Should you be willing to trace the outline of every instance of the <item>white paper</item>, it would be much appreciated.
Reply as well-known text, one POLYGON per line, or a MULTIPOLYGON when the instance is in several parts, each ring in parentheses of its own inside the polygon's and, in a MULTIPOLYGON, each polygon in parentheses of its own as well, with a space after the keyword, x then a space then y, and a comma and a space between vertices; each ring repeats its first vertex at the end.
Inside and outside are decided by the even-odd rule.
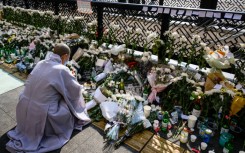
POLYGON ((165 8, 164 10, 164 14, 169 14, 170 12, 170 8, 165 8))
POLYGON ((243 93, 244 95, 245 93, 245 89, 242 89, 243 93))
POLYGON ((199 17, 205 17, 206 13, 206 11, 199 11, 199 17))
POLYGON ((221 13, 214 13, 214 17, 217 18, 221 18, 221 13))
POLYGON ((196 73, 194 77, 196 80, 200 80, 201 76, 199 73, 196 73))
POLYGON ((35 57, 34 62, 34 63, 38 63, 40 60, 40 58, 39 57, 35 57))
POLYGON ((194 11, 193 10, 192 15, 199 15, 199 11, 194 11))
POLYGON ((207 12, 206 15, 206 17, 212 18, 214 14, 213 12, 207 12))
POLYGON ((119 108, 118 103, 114 102, 104 102, 100 104, 100 106, 102 113, 103 117, 109 121, 112 122, 113 120, 116 116, 119 110, 119 108))
POLYGON ((156 12, 161 13, 163 12, 163 8, 158 8, 158 11, 156 12))
POLYGON ((177 11, 178 10, 171 10, 171 15, 176 15, 177 11))
POLYGON ((100 87, 98 87, 94 93, 93 98, 95 102, 100 103, 105 102, 107 99, 108 98, 104 96, 100 89, 100 87))
POLYGON ((233 19, 240 20, 241 20, 242 16, 241 14, 234 14, 233 19))
POLYGON ((145 12, 148 11, 148 7, 144 6, 142 10, 145 12))
POLYGON ((240 83, 236 85, 236 89, 239 90, 243 87, 242 86, 240 83))
POLYGON ((97 105, 97 103, 93 100, 90 101, 85 104, 86 109, 89 110, 97 105))
POLYGON ((102 59, 97 59, 96 64, 94 65, 101 67, 103 67, 106 61, 102 59))
POLYGON ((222 85, 220 84, 216 84, 214 87, 214 89, 216 89, 220 90, 222 87, 222 85))
POLYGON ((152 7, 151 11, 155 12, 156 10, 157 12, 157 8, 156 7, 152 7))
POLYGON ((231 19, 233 15, 233 13, 225 13, 224 19, 225 18, 231 19))
POLYGON ((191 16, 192 15, 192 11, 191 10, 187 10, 185 15, 187 16, 191 16))
POLYGON ((184 14, 184 10, 179 10, 177 14, 181 15, 184 14))

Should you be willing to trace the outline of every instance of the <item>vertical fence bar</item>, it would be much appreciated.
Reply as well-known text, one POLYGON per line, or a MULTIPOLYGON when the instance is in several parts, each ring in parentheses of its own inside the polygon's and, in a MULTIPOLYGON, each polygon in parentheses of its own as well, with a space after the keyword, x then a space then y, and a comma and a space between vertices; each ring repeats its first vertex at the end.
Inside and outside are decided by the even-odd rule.
POLYGON ((30 8, 27 0, 24 0, 25 8, 28 9, 30 8))
MULTIPOLYGON (((169 30, 170 22, 170 14, 166 14, 162 13, 161 16, 161 30, 160 35, 161 41, 162 39, 165 43, 166 39, 164 36, 164 33, 169 30)), ((164 56, 165 53, 163 52, 166 52, 166 49, 162 47, 161 47, 158 52, 158 61, 159 63, 163 62, 165 57, 164 56)))
POLYGON ((99 5, 96 6, 97 12, 97 18, 98 28, 97 26, 98 38, 96 39, 101 39, 103 35, 103 6, 97 6, 99 5))
POLYGON ((218 0, 201 0, 200 4, 200 8, 209 9, 216 9, 217 7, 218 0))
POLYGON ((159 5, 163 5, 164 0, 159 0, 159 5))
POLYGON ((3 5, 6 5, 6 0, 3 0, 3 5))

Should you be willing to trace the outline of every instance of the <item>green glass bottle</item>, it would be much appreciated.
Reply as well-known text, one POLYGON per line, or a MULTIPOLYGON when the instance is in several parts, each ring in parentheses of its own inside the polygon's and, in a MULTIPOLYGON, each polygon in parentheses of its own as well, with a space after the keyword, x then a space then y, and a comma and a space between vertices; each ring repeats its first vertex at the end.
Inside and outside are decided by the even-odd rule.
POLYGON ((194 106, 192 111, 192 115, 197 116, 195 117, 199 117, 201 113, 201 106, 199 102, 196 102, 194 106))
POLYGON ((229 117, 226 115, 223 121, 222 126, 220 131, 220 135, 221 134, 225 132, 228 133, 229 131, 229 117))
POLYGON ((163 116, 162 125, 161 129, 163 133, 167 133, 168 129, 169 119, 169 115, 167 111, 165 111, 163 116))
POLYGON ((226 142, 224 148, 223 149, 223 153, 232 153, 234 149, 233 143, 233 139, 230 139, 230 141, 226 142))
POLYGON ((149 93, 148 86, 145 86, 143 90, 143 94, 142 97, 146 100, 147 100, 149 93))
POLYGON ((125 89, 124 84, 124 80, 122 78, 119 85, 119 86, 120 93, 122 89, 124 92, 125 89))

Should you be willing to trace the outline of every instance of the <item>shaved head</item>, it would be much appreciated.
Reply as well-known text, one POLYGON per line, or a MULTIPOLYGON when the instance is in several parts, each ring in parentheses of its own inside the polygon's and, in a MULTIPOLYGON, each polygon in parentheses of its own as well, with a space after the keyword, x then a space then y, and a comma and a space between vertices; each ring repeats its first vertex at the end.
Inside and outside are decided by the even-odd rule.
POLYGON ((60 57, 66 54, 70 55, 70 49, 67 45, 63 43, 61 43, 57 44, 54 48, 54 53, 59 55, 60 57))

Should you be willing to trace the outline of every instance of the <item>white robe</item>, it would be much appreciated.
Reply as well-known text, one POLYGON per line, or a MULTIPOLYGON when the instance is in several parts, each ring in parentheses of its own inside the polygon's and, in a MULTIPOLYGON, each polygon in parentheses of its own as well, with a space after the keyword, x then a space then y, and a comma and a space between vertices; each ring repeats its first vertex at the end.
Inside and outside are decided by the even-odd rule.
POLYGON ((17 127, 8 133, 10 140, 6 145, 6 149, 12 152, 46 152, 57 149, 63 146, 70 138, 73 130, 76 126, 75 122, 80 120, 80 125, 90 122, 90 119, 86 116, 86 112, 84 100, 81 94, 81 87, 74 77, 71 74, 68 68, 61 64, 61 60, 59 56, 52 53, 48 59, 39 62, 31 73, 26 81, 24 90, 20 95, 16 110, 17 127))

